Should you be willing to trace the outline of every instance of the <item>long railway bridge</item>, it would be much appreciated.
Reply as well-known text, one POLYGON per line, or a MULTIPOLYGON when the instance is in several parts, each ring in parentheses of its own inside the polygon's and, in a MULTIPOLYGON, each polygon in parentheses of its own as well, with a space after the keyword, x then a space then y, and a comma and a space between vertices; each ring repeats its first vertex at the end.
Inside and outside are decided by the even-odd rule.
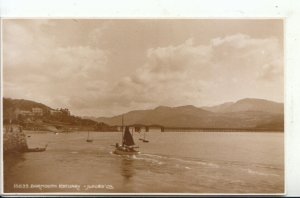
MULTIPOLYGON (((132 125, 128 125, 131 131, 139 132, 143 131, 147 132, 151 131, 170 132, 255 132, 272 131, 276 131, 280 132, 284 130, 283 129, 277 128, 272 129, 268 128, 230 128, 210 127, 171 127, 159 125, 154 125, 134 124, 130 124, 132 125)), ((122 126, 117 125, 119 126, 114 126, 118 128, 118 131, 122 131, 122 126)))

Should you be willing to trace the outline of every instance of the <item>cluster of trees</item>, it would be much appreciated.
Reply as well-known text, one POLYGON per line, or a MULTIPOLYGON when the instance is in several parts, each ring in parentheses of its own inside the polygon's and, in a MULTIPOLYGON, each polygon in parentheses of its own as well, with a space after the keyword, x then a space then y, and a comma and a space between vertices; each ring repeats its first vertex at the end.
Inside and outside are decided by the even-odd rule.
POLYGON ((46 122, 59 122, 72 125, 81 126, 94 126, 98 123, 97 122, 92 120, 86 119, 81 118, 81 117, 65 114, 61 113, 63 114, 56 114, 52 115, 50 114, 43 116, 43 121, 46 122))

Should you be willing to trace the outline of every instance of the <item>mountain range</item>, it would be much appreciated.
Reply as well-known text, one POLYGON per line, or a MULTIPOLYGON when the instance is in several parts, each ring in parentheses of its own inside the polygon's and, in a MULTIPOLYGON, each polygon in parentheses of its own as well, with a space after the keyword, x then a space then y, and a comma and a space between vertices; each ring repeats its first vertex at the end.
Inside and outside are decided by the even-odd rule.
POLYGON ((192 105, 174 107, 160 106, 156 108, 147 110, 136 110, 128 112, 127 113, 111 117, 107 117, 89 118, 97 121, 106 123, 110 125, 120 125, 122 121, 122 115, 124 118, 124 123, 128 125, 134 124, 157 125, 162 125, 166 127, 187 127, 196 128, 200 127, 207 128, 262 128, 268 130, 283 130, 284 126, 284 104, 261 99, 247 98, 233 102, 229 102, 214 106, 196 107, 192 105))
MULTIPOLYGON (((136 110, 111 117, 84 117, 87 122, 88 119, 107 124, 112 126, 117 125, 121 125, 123 116, 125 125, 139 124, 152 125, 161 125, 167 127, 198 128, 255 128, 259 129, 283 131, 284 127, 284 104, 262 99, 248 98, 233 102, 229 102, 214 106, 196 107, 192 105, 181 106, 177 107, 159 106, 153 109, 143 110, 136 110)), ((28 100, 3 98, 3 117, 4 119, 8 118, 12 111, 17 108, 24 110, 30 110, 34 107, 39 107, 45 110, 50 110, 51 108, 43 104, 28 100)), ((77 120, 81 118, 76 117, 77 120)))
POLYGON ((214 112, 232 112, 251 111, 259 111, 264 112, 275 113, 283 114, 284 108, 283 103, 279 103, 266 100, 262 99, 255 99, 248 98, 240 100, 236 102, 229 102, 214 106, 206 107, 202 107, 202 109, 203 109, 214 112))

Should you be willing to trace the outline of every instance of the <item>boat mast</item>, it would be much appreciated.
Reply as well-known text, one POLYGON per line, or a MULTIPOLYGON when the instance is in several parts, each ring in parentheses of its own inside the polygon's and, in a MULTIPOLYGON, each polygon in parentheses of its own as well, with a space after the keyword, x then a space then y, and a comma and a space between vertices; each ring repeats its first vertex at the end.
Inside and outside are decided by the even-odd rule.
POLYGON ((134 129, 133 127, 131 131, 132 136, 133 138, 134 129))
POLYGON ((121 133, 122 137, 121 135, 122 143, 122 147, 124 143, 123 136, 124 122, 124 115, 122 115, 122 122, 121 133))

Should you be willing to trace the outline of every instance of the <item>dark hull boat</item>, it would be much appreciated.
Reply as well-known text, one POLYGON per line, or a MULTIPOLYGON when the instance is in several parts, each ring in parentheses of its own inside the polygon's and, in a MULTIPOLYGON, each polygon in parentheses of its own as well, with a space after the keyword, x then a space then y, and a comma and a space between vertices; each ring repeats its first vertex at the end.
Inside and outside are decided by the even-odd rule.
POLYGON ((150 141, 142 138, 139 138, 139 140, 144 141, 142 142, 148 143, 150 141))
POLYGON ((113 152, 114 154, 123 155, 134 155, 139 154, 139 151, 138 151, 134 149, 138 148, 135 144, 132 136, 129 130, 129 127, 127 126, 126 125, 124 135, 122 137, 122 145, 120 145, 117 143, 116 142, 115 149, 113 152))
POLYGON ((146 133, 144 131, 144 138, 140 138, 138 139, 144 142, 144 143, 148 143, 149 141, 150 140, 146 140, 146 134, 145 136, 146 133))
POLYGON ((29 148, 24 152, 41 152, 46 151, 47 145, 46 143, 46 146, 43 148, 37 148, 39 147, 35 148, 29 148))
POLYGON ((46 150, 46 148, 29 148, 25 151, 28 152, 42 152, 46 150))
POLYGON ((125 146, 119 146, 119 147, 115 149, 113 153, 119 155, 135 155, 140 153, 140 152, 134 149, 123 147, 125 146))

